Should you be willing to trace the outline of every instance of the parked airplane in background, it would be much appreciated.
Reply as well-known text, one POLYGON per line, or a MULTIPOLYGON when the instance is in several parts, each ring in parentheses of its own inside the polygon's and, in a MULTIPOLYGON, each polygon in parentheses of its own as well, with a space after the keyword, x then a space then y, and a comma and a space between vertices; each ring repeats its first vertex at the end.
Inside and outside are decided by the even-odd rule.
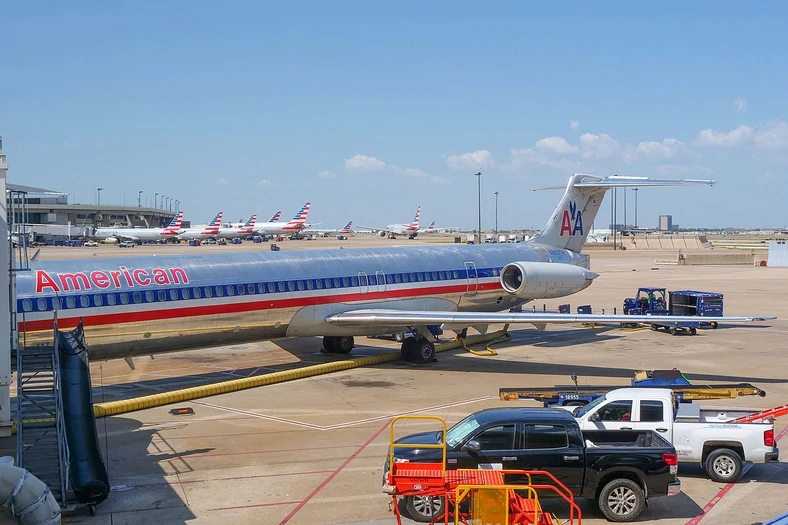
POLYGON ((373 233, 377 233, 382 237, 396 238, 397 235, 407 235, 409 239, 415 238, 419 232, 420 210, 420 205, 418 208, 413 222, 409 224, 395 224, 389 225, 384 228, 380 228, 364 226, 359 226, 359 228, 372 231, 373 233))
POLYGON ((425 229, 419 229, 418 233, 422 234, 427 234, 436 233, 437 231, 435 227, 435 221, 432 221, 429 226, 425 229))
MULTIPOLYGON (((585 315, 511 312, 530 301, 565 297, 588 287, 598 275, 589 270, 589 257, 580 253, 605 192, 610 188, 710 184, 715 181, 657 179, 577 174, 570 178, 561 202, 541 232, 527 243, 465 244, 384 247, 372 249, 315 250, 156 256, 30 261, 31 271, 16 273, 19 332, 25 332, 28 344, 51 341, 54 311, 61 329, 73 328, 82 320, 91 357, 100 360, 288 337, 322 336, 326 351, 346 353, 354 347, 354 336, 410 331, 417 337, 404 339, 402 350, 405 359, 431 361, 434 355, 434 339, 428 327, 439 326, 458 333, 472 326, 483 333, 491 323, 532 324, 543 329, 547 323, 592 323, 651 322, 653 315, 585 315)), ((767 320, 773 317, 718 317, 718 323, 767 320)), ((671 316, 671 322, 698 321, 695 316, 671 316)))
POLYGON ((282 212, 281 211, 277 211, 268 221, 270 223, 274 222, 278 222, 282 212))
POLYGON ((178 233, 177 238, 181 240, 214 238, 218 236, 220 228, 223 212, 220 211, 208 225, 203 228, 190 228, 178 233))
POLYGON ((352 221, 349 221, 346 226, 340 229, 322 229, 310 227, 303 229, 301 233, 308 234, 317 234, 327 236, 335 233, 338 234, 347 234, 351 233, 352 221))
POLYGON ((276 222, 272 222, 262 223, 255 226, 254 232, 258 234, 274 235, 296 233, 307 227, 306 221, 311 205, 308 201, 288 223, 276 222))
POLYGON ((158 240, 176 237, 181 228, 183 212, 178 212, 166 228, 95 228, 92 236, 94 239, 103 241, 109 244, 114 244, 121 241, 132 241, 137 242, 145 240, 158 240))
POLYGON ((238 225, 233 225, 229 227, 223 227, 219 229, 217 237, 222 238, 230 238, 241 237, 254 234, 254 228, 256 221, 256 214, 253 214, 246 222, 238 225))

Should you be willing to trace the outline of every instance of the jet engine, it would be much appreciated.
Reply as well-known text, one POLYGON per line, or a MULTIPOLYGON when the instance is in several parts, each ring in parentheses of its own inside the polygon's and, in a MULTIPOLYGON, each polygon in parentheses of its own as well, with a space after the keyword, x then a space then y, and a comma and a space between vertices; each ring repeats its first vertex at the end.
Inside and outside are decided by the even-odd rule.
POLYGON ((575 293, 588 287, 598 275, 581 267, 569 264, 537 262, 514 262, 507 265, 502 269, 500 277, 501 285, 506 292, 523 299, 547 299, 561 297, 575 293))
POLYGON ((380 236, 385 238, 387 234, 386 233, 385 231, 380 231, 379 233, 379 237, 380 236))
POLYGON ((117 238, 113 237, 108 237, 102 241, 105 244, 118 244, 119 240, 117 238))

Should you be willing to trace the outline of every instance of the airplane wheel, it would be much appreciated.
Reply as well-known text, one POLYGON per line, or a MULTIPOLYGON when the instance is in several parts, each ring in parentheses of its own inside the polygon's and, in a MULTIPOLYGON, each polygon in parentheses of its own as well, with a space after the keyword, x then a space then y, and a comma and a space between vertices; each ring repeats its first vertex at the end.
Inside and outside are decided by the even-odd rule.
POLYGON ((334 341, 335 337, 331 336, 324 336, 322 340, 322 344, 323 350, 327 353, 333 353, 334 341))
POLYGON ((335 338, 334 344, 334 352, 340 354, 347 354, 351 352, 354 347, 354 338, 351 336, 342 336, 335 338))
POLYGON ((422 337, 423 338, 419 338, 415 345, 416 353, 416 358, 422 363, 427 363, 432 362, 435 358, 435 347, 434 343, 433 343, 422 337))
POLYGON ((678 334, 678 332, 676 328, 675 327, 671 327, 669 330, 669 333, 674 336, 678 334))
POLYGON ((694 328, 690 328, 689 333, 690 331, 690 335, 696 335, 697 331, 696 328, 692 327, 694 328))
POLYGON ((88 505, 89 516, 94 517, 96 514, 96 506, 94 505, 88 505))
POLYGON ((407 338, 402 342, 401 349, 402 359, 406 362, 411 362, 415 361, 416 357, 416 338, 407 338))

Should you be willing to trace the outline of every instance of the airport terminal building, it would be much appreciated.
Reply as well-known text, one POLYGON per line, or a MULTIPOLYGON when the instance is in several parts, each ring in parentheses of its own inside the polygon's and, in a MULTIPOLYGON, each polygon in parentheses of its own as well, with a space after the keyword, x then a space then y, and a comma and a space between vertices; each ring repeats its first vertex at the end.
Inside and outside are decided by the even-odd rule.
MULTIPOLYGON (((9 207, 16 215, 21 213, 20 201, 24 198, 26 215, 27 230, 31 233, 35 240, 63 237, 71 238, 89 236, 95 227, 109 226, 130 227, 165 227, 175 215, 176 211, 136 206, 122 206, 114 204, 68 204, 69 193, 17 184, 7 184, 8 198, 16 201, 14 206, 9 207)), ((13 223, 18 224, 24 221, 21 216, 14 216, 13 223)))

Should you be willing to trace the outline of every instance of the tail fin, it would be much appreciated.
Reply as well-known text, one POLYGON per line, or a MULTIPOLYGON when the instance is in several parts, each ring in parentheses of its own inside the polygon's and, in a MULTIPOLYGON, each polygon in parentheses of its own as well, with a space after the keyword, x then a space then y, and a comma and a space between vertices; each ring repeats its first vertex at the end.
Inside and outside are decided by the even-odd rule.
POLYGON ((351 231, 352 221, 349 221, 346 226, 339 231, 339 233, 350 233, 351 231))
POLYGON ((310 202, 307 202, 299 211, 282 229, 289 230, 299 230, 304 227, 311 204, 310 202))
MULTIPOLYGON (((529 241, 558 248, 580 252, 585 242, 592 224, 600 208, 604 196, 608 189, 619 187, 627 188, 661 186, 714 185, 716 180, 676 179, 659 179, 644 177, 610 176, 603 178, 585 174, 574 174, 567 184, 563 198, 543 230, 529 241)), ((543 189, 562 189, 560 188, 542 188, 543 189)))
POLYGON ((183 213, 184 212, 180 211, 176 215, 165 229, 165 230, 169 231, 174 230, 180 230, 182 221, 183 213))
POLYGON ((279 221, 282 212, 278 211, 270 218, 268 222, 275 222, 279 221))
POLYGON ((418 206, 414 221, 415 222, 411 223, 410 228, 413 228, 418 229, 419 225, 420 217, 420 206, 418 206))
POLYGON ((220 211, 215 217, 201 233, 206 234, 217 234, 221 225, 222 217, 224 213, 220 211))
POLYGON ((432 221, 425 231, 429 233, 435 230, 435 221, 432 221))

